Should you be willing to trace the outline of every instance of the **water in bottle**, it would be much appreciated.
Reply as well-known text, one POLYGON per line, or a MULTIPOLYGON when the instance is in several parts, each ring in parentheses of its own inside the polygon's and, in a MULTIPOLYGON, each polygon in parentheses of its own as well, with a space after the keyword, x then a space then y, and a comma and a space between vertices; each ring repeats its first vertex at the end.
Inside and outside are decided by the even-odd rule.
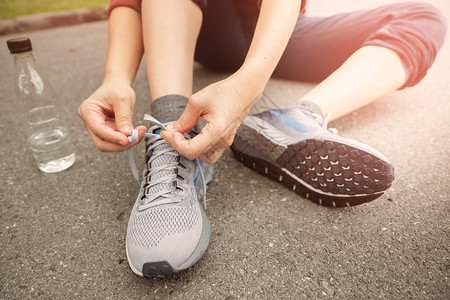
POLYGON ((26 130, 29 144, 38 167, 42 171, 48 173, 53 173, 62 171, 73 165, 76 159, 76 156, 69 132, 67 128, 63 123, 64 119, 62 110, 49 83, 37 66, 31 51, 32 47, 29 38, 15 38, 7 41, 10 52, 14 54, 15 70, 15 90, 20 102, 27 125, 26 130))

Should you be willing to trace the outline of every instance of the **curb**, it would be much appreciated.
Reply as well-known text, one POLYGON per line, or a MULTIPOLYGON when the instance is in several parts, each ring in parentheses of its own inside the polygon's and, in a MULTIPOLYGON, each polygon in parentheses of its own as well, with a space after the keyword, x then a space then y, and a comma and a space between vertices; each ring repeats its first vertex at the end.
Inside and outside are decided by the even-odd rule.
POLYGON ((54 27, 73 25, 88 22, 98 21, 107 19, 107 14, 108 6, 90 9, 85 8, 67 11, 54 12, 25 16, 4 20, 0 20, 0 35, 12 34, 43 29, 54 27))

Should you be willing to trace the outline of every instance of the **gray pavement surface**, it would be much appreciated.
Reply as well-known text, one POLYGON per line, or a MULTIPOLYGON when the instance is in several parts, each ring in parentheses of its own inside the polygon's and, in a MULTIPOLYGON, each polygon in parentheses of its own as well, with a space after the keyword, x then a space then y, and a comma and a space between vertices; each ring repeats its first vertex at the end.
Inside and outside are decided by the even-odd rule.
MULTIPOLYGON (((70 112, 67 123, 73 134, 78 157, 74 166, 59 174, 42 174, 36 167, 22 132, 24 121, 18 109, 13 89, 14 65, 5 43, 11 35, 0 36, 0 90, 1 112, 0 133, 2 140, 0 151, 0 299, 254 299, 262 298, 303 299, 450 299, 449 269, 450 121, 450 38, 446 43, 426 78, 416 87, 391 93, 378 101, 330 124, 339 129, 341 135, 367 143, 383 153, 396 165, 396 179, 391 189, 375 201, 356 207, 337 209, 322 207, 299 197, 288 189, 245 168, 227 150, 217 165, 214 179, 208 191, 208 214, 212 227, 211 242, 207 253, 193 268, 170 278, 150 280, 137 277, 128 267, 125 251, 125 236, 128 217, 138 191, 124 153, 101 153, 95 148, 76 113, 77 106, 101 83, 107 48, 107 21, 29 32, 37 61, 52 83, 60 100, 70 112)), ((265 92, 281 106, 287 106, 314 85, 272 79, 265 92)), ((325 14, 350 9, 374 7, 373 0, 341 1, 311 1, 309 13, 325 14)), ((135 110, 135 124, 142 124, 143 113, 149 113, 149 94, 144 65, 141 65, 134 87, 138 98, 135 110)), ((195 65, 195 90, 226 76, 195 65)), ((450 21, 450 3, 446 0, 429 0, 443 11, 450 21)), ((136 161, 143 160, 143 145, 134 149, 136 161)), ((378 5, 392 1, 376 1, 378 5)))

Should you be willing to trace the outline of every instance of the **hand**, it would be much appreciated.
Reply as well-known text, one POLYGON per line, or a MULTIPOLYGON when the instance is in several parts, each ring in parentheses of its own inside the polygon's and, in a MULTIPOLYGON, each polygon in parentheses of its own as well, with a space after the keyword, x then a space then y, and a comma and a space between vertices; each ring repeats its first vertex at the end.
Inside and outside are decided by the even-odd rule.
POLYGON ((220 157, 226 148, 232 144, 237 130, 250 109, 251 105, 259 97, 246 85, 244 80, 236 74, 226 79, 210 85, 193 95, 192 95, 184 112, 178 121, 167 127, 168 131, 161 132, 161 136, 179 152, 189 159, 198 158, 207 163, 214 164, 220 157), (198 121, 200 117, 204 118, 207 122, 201 133, 191 139, 187 139, 181 134, 192 128, 198 121))
POLYGON ((144 134, 147 130, 145 126, 139 126, 135 129, 138 130, 138 139, 135 143, 130 143, 127 136, 130 135, 132 129, 134 128, 132 124, 132 117, 135 99, 135 94, 128 82, 116 80, 117 81, 106 81, 88 98, 79 106, 78 111, 79 116, 83 119, 83 123, 95 145, 101 152, 116 152, 123 151, 138 143, 142 140, 144 134))

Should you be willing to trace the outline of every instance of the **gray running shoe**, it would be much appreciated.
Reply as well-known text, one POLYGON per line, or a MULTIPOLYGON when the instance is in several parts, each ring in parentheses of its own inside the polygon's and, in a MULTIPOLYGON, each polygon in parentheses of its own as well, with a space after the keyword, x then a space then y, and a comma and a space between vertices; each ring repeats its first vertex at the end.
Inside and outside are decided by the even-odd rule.
POLYGON ((311 107, 300 105, 296 107, 270 110, 246 117, 238 130, 231 148, 236 158, 249 168, 280 182, 301 196, 321 205, 336 207, 341 207, 358 205, 375 199, 382 195, 384 191, 390 187, 394 178, 394 168, 383 155, 371 147, 353 140, 338 136, 335 129, 327 129, 329 114, 325 115, 311 107))
MULTIPOLYGON (((149 278, 162 277, 187 269, 198 261, 204 254, 208 246, 210 238, 210 225, 207 217, 198 200, 201 196, 199 191, 203 189, 203 197, 206 190, 206 183, 212 179, 212 166, 203 163, 201 167, 198 159, 192 161, 181 155, 168 144, 159 134, 166 124, 162 124, 147 114, 144 119, 150 121, 153 125, 145 135, 146 149, 146 159, 139 194, 131 213, 127 229, 126 244, 126 251, 129 264, 135 274, 149 278), (205 175, 202 170, 206 170, 205 175)), ((130 159, 133 172, 137 174, 134 160, 130 159)), ((197 133, 195 129, 190 131, 189 136, 192 137, 197 133)))

